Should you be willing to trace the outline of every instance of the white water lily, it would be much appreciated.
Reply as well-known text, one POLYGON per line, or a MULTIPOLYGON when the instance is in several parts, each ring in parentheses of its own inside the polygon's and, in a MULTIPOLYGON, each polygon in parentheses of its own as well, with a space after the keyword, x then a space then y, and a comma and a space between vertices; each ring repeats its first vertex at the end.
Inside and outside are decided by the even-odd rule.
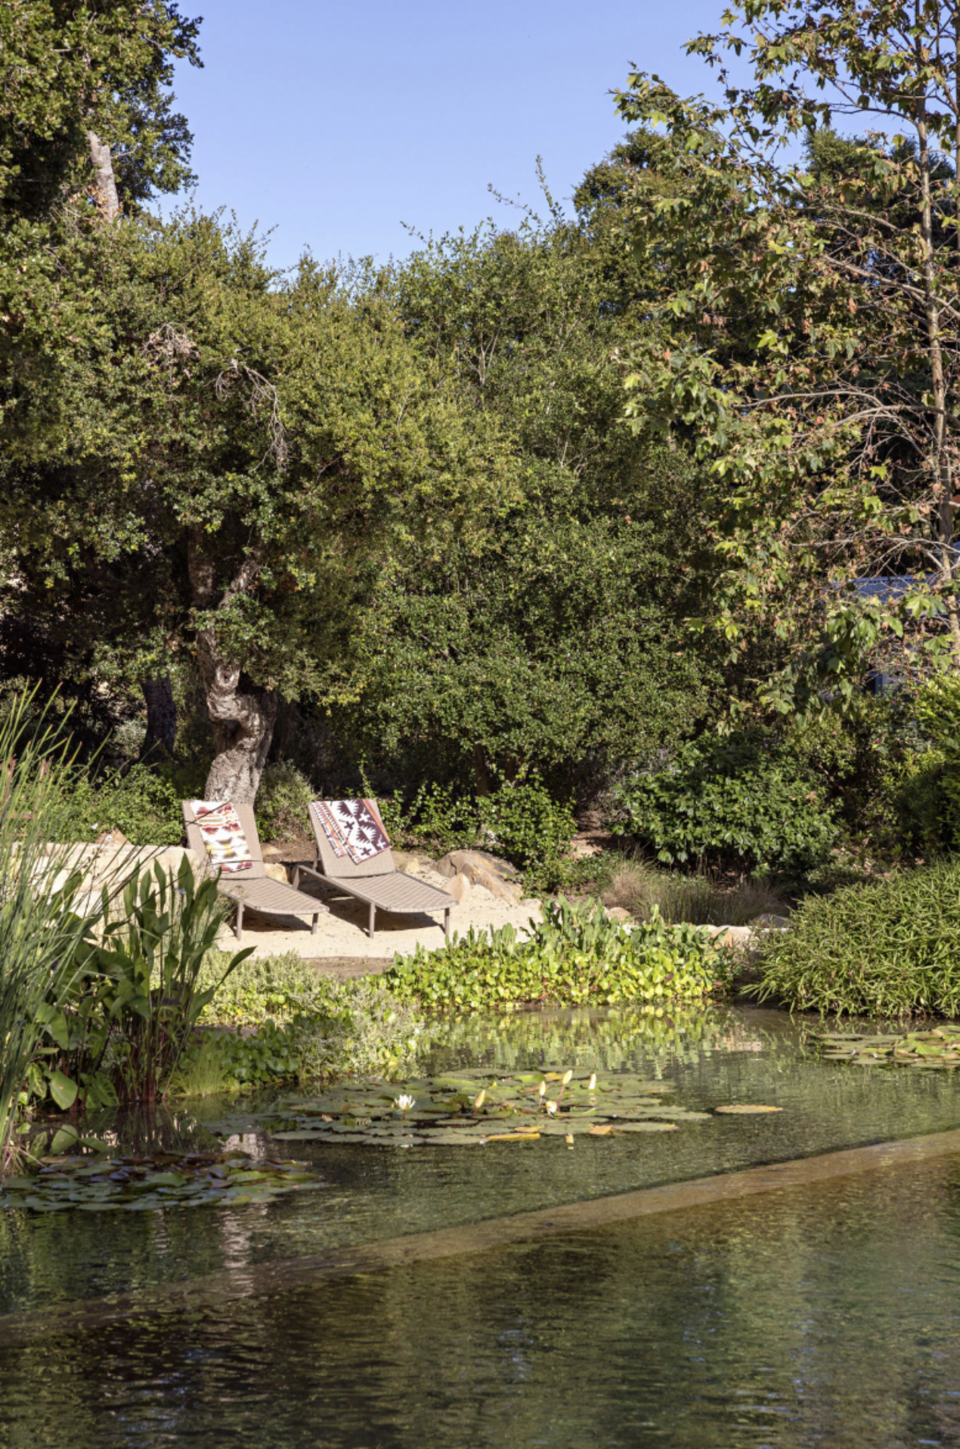
POLYGON ((547 1088, 545 1080, 542 1080, 539 1089, 539 1096, 542 1100, 546 1094, 547 1088))
POLYGON ((410 1110, 415 1104, 415 1098, 406 1094, 401 1094, 395 1101, 397 1108, 404 1113, 410 1110))
POLYGON ((590 1077, 588 1083, 588 1091, 594 1091, 596 1087, 596 1082, 597 1078, 594 1072, 590 1077))
POLYGON ((546 1100, 544 1103, 545 1110, 550 1115, 554 1115, 558 1109, 558 1103, 551 1100, 546 1100))

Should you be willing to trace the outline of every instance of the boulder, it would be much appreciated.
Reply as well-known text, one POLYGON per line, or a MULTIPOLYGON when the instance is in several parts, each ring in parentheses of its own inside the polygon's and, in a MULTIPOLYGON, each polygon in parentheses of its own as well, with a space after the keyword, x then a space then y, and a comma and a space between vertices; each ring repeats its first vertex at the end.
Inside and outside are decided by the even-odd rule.
POLYGON ((750 926, 735 926, 723 925, 721 926, 708 926, 707 929, 713 938, 714 945, 745 950, 751 945, 752 930, 750 926))
POLYGON ((517 870, 507 862, 485 851, 477 850, 452 851, 437 862, 436 870, 448 880, 462 873, 474 885, 483 887, 496 898, 514 905, 522 899, 522 888, 517 870))
POLYGON ((617 906, 606 908, 606 914, 608 919, 620 923, 624 923, 633 920, 631 913, 625 908, 617 906))
POLYGON ((289 884, 287 868, 279 862, 274 860, 264 860, 264 872, 270 878, 285 884, 289 884))
POLYGON ((458 873, 451 879, 445 879, 442 886, 458 903, 463 904, 469 900, 472 889, 472 883, 464 873, 458 873))

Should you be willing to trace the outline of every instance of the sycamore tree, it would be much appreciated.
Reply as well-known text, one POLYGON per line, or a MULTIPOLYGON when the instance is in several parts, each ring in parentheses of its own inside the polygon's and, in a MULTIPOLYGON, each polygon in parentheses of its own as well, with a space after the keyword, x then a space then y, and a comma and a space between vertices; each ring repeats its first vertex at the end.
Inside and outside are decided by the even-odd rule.
POLYGON ((743 0, 725 14, 722 34, 698 36, 687 48, 718 68, 726 87, 723 107, 680 98, 658 77, 635 73, 617 103, 624 118, 658 128, 667 144, 656 155, 662 186, 639 185, 619 203, 632 247, 658 267, 662 291, 626 368, 633 426, 692 444, 727 486, 726 511, 714 541, 727 568, 710 627, 719 627, 735 653, 758 628, 792 643, 793 666, 762 682, 768 701, 784 709, 823 690, 847 696, 889 643, 906 637, 899 667, 916 667, 926 648, 960 658, 954 513, 957 489, 960 286, 957 167, 960 156, 960 4, 926 0, 908 4, 834 0, 743 0), (900 576, 906 581, 865 601, 854 581, 874 575, 900 576), (830 150, 823 135, 851 116, 858 139, 830 150), (725 66, 730 54, 748 59, 752 75, 747 85, 734 84, 725 66), (805 163, 784 159, 802 139, 808 144, 805 163))

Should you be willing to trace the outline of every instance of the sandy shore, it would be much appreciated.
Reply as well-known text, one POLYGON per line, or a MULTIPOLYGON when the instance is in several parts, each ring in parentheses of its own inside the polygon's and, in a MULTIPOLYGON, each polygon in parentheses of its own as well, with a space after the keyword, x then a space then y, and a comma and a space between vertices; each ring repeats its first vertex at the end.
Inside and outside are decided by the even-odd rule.
MULTIPOLYGON (((358 968, 367 971, 390 964, 395 953, 410 954, 420 945, 429 951, 444 947, 443 915, 395 915, 378 910, 374 939, 367 937, 367 906, 353 898, 338 894, 329 889, 310 885, 305 878, 300 887, 317 896, 330 909, 320 916, 317 934, 312 934, 309 921, 293 916, 268 918, 247 910, 241 940, 237 941, 230 922, 217 940, 225 951, 251 947, 258 958, 294 951, 305 959, 343 968, 343 974, 356 974, 358 968)), ((540 919, 540 901, 530 898, 513 905, 501 901, 485 890, 475 886, 467 903, 454 905, 451 917, 451 933, 465 934, 471 927, 478 930, 498 929, 509 922, 519 930, 526 928, 531 918, 540 919)))

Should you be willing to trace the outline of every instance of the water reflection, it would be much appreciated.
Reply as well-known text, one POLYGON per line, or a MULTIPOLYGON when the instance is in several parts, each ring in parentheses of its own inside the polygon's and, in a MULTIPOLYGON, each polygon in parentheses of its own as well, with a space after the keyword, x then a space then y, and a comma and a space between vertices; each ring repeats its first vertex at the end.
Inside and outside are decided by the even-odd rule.
POLYGON ((0 1438, 17 1446, 69 1441, 72 1446, 157 1446, 169 1442, 397 1449, 562 1445, 566 1449, 668 1444, 674 1449, 814 1449, 898 1449, 904 1445, 950 1445, 960 1439, 960 1224, 957 1168, 939 1166, 799 1190, 781 1199, 727 1205, 442 1263, 432 1263, 184 1316, 112 1327, 89 1342, 72 1338, 7 1354, 0 1386, 0 1438))

